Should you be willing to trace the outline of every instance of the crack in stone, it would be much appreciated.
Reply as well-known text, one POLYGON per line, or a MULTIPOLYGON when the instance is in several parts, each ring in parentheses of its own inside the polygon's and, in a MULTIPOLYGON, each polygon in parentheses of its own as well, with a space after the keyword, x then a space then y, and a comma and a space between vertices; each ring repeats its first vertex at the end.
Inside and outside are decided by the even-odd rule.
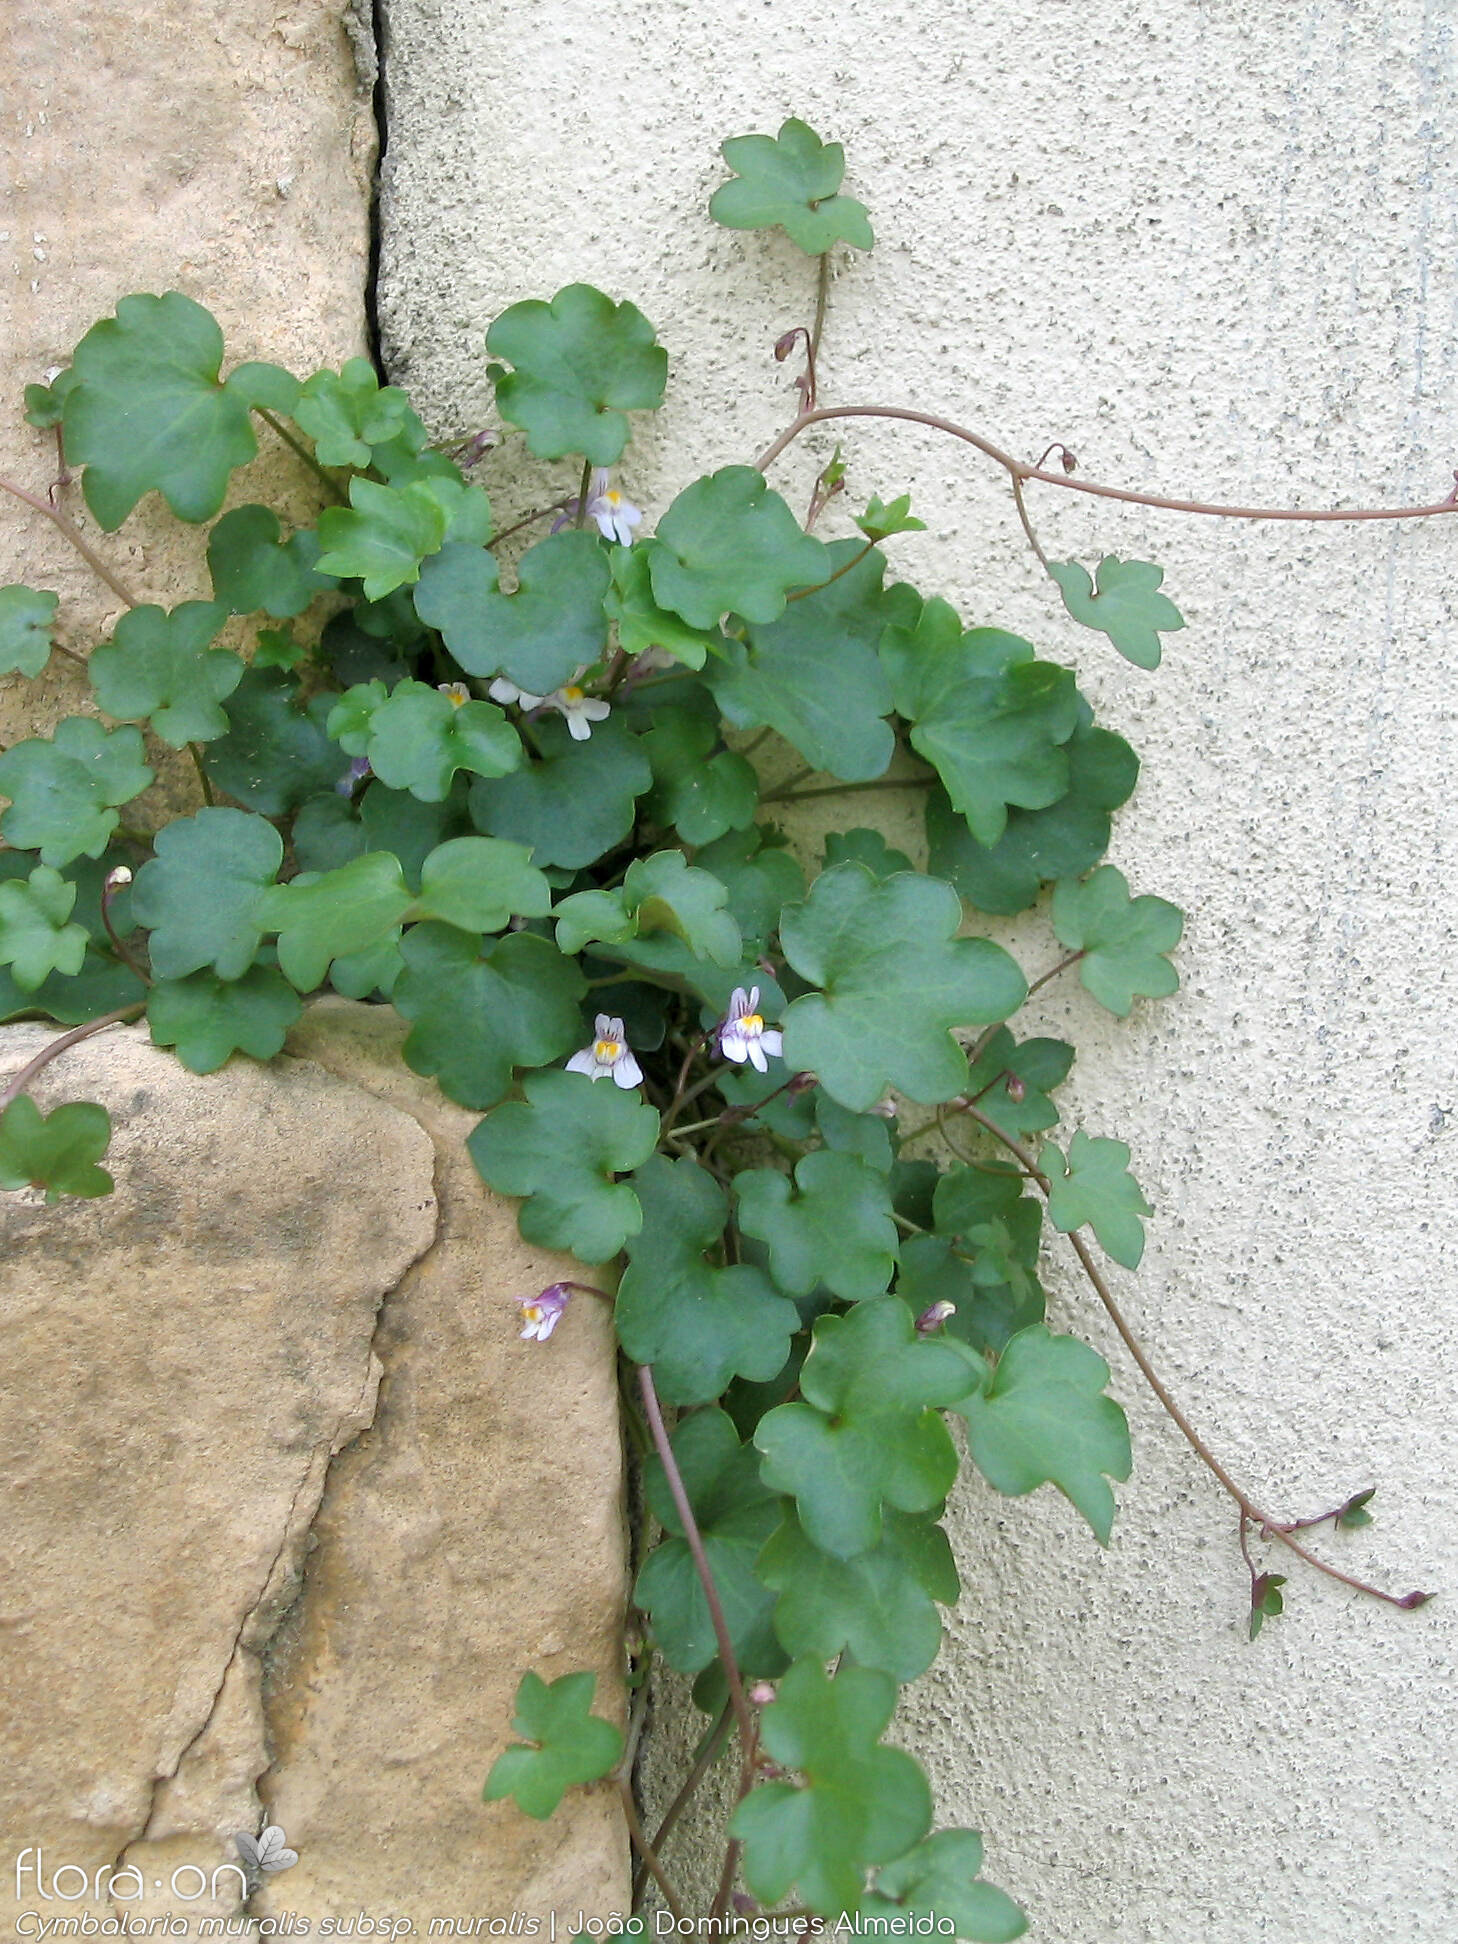
MULTIPOLYGON (((377 1303, 360 1387, 354 1402, 340 1413, 326 1443, 316 1445, 294 1490, 283 1523, 282 1535, 255 1596, 245 1605, 203 1720, 182 1746, 168 1771, 153 1776, 145 1812, 136 1830, 125 1839, 111 1868, 120 1872, 128 1848, 153 1839, 152 1826, 160 1808, 162 1790, 178 1778, 189 1755, 201 1743, 215 1719, 231 1673, 241 1653, 251 1653, 260 1664, 259 1731, 264 1753, 268 1753, 268 1710, 263 1677, 264 1655, 307 1590, 309 1541, 327 1499, 336 1458, 366 1432, 377 1427, 382 1417, 385 1365, 377 1347, 391 1301, 406 1280, 430 1257, 442 1239, 440 1160, 432 1144, 431 1189, 436 1211, 433 1235, 402 1268, 396 1281, 382 1291, 377 1303), (314 1477, 318 1476, 318 1493, 307 1522, 296 1528, 298 1507, 314 1477), (270 1590, 279 1583, 273 1614, 260 1626, 260 1617, 268 1610, 270 1590), (292 1552, 297 1566, 280 1574, 280 1567, 292 1552), (295 1584, 288 1599, 280 1597, 291 1576, 295 1584), (320 1452, 325 1452, 322 1475, 316 1470, 320 1452), (244 1638, 255 1627, 253 1640, 244 1638)), ((275 1764, 269 1758, 254 1779, 255 1795, 266 1811, 262 1785, 275 1764)), ((398 1109, 429 1138, 429 1131, 418 1119, 398 1109)), ((238 1909, 248 1915, 246 1897, 238 1909)))

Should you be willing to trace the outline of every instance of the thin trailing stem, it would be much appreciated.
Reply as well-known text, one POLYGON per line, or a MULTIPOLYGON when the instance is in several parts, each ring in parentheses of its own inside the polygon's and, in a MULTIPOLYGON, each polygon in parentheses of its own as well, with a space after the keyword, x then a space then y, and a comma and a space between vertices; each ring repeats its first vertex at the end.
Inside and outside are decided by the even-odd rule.
MULTIPOLYGON (((889 790, 914 790, 928 787, 936 781, 935 776, 929 775, 925 777, 885 777, 864 781, 821 786, 803 790, 784 785, 762 796, 761 802, 800 801, 836 795, 889 790)), ((801 775, 814 773, 802 770, 801 775)))
POLYGON ((1311 510, 1234 505, 1171 497, 1105 485, 1033 466, 1015 457, 984 436, 939 415, 897 406, 868 405, 815 408, 804 412, 751 462, 762 473, 803 432, 816 423, 859 417, 900 420, 925 426, 966 442, 1005 469, 1019 483, 1033 481, 1092 496, 1162 510, 1224 518, 1308 522, 1345 522, 1419 518, 1458 513, 1458 495, 1439 502, 1379 508, 1311 510))
POLYGON ((190 742, 188 746, 200 783, 205 804, 210 807, 214 806, 216 799, 211 780, 207 773, 201 748, 197 742, 190 742))
MULTIPOLYGON (((1107 1314, 1153 1393, 1196 1454, 1250 1522, 1327 1577, 1385 1603, 1407 1610, 1423 1604, 1431 1595, 1418 1591, 1398 1596, 1333 1567, 1308 1550, 1247 1495, 1199 1435, 1162 1380, 1123 1315, 1087 1243, 1075 1229, 1066 1236, 1107 1314)), ((965 1111, 1017 1159, 1046 1198, 1051 1190, 1048 1177, 1039 1169, 1031 1154, 978 1108, 968 1107, 965 1111)))
POLYGON ((6 1085, 0 1093, 0 1111, 4 1110, 53 1059, 72 1046, 112 1025, 132 1020, 146 1009, 141 1003, 134 1003, 72 1029, 53 1040, 28 1062, 6 1085))
POLYGON ((875 545, 873 541, 867 540, 861 549, 821 583, 796 590, 787 596, 787 602, 792 603, 803 599, 820 592, 847 574, 862 561, 875 545))
POLYGON ((534 510, 493 536, 489 543, 492 549, 519 531, 553 514, 565 511, 576 503, 573 496, 568 495, 546 507, 534 510))
POLYGON ((340 504, 349 505, 348 493, 325 468, 310 449, 284 425, 272 411, 261 406, 254 406, 254 410, 276 435, 305 465, 321 482, 334 500, 340 504))
MULTIPOLYGON (((683 1783, 667 1809, 652 1839, 654 1852, 660 1852, 666 1840, 721 1752, 734 1719, 732 1703, 726 1701, 704 1737, 698 1754, 683 1783)), ((635 1875, 632 1891, 632 1900, 635 1908, 640 1898, 649 1869, 645 1861, 635 1875)))
POLYGON ((686 1922, 685 1914, 674 1889, 661 1864, 654 1846, 647 1837, 633 1795, 631 1779, 620 1772, 615 1778, 615 1784, 630 1837, 642 1860, 643 1865, 652 1876, 675 1919, 681 1923, 686 1922))
POLYGON ((830 271, 830 252, 823 252, 818 256, 816 299, 814 318, 808 344, 808 350, 811 368, 812 394, 815 381, 815 365, 819 355, 827 315, 830 271))
POLYGON ((591 460, 587 457, 584 461, 579 491, 575 504, 573 523, 574 529, 582 529, 585 524, 593 469, 591 460))
POLYGON ((1018 515, 1031 548, 1045 571, 1049 570, 1048 558, 1038 539, 1027 510, 1022 484, 1017 474, 1009 476, 1018 515))
POLYGON ((1081 961, 1086 954, 1086 947, 1069 954, 1029 985, 1027 997, 1031 998, 1034 994, 1063 972, 1081 961))
MULTIPOLYGON (((680 1077, 679 1090, 665 1115, 661 1131, 661 1137, 670 1133, 683 1109, 721 1079, 728 1069, 726 1064, 720 1064, 712 1069, 691 1087, 683 1089, 683 1076, 680 1077)), ((690 1048, 689 1059, 697 1052, 702 1041, 690 1048)))
POLYGON ((90 546, 73 522, 60 508, 0 477, 0 489, 25 503, 51 521, 103 582, 128 608, 140 605, 136 598, 105 562, 90 546))
POLYGON ((773 791, 762 793, 761 802, 785 800, 795 793, 795 789, 798 784, 815 773, 814 766, 804 763, 789 774, 773 791))
POLYGON ((151 987, 152 979, 130 952, 116 928, 111 913, 111 904, 122 884, 130 881, 131 873, 127 870, 120 882, 115 882, 110 874, 102 888, 100 907, 103 925, 118 957, 144 985, 151 987))
POLYGON ((758 1728, 746 1696, 723 1607, 684 1482, 673 1454, 650 1365, 639 1365, 639 1386, 653 1439, 707 1605, 740 1736, 746 1768, 752 1771, 758 1728))

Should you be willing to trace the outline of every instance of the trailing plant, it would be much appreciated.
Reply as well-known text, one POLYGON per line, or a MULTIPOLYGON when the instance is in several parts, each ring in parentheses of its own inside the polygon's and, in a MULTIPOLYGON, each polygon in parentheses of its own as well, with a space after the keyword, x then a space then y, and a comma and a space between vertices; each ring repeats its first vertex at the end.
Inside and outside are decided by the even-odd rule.
MULTIPOLYGON (((500 440, 482 433, 440 450, 404 396, 358 357, 300 381, 272 364, 224 365, 218 324, 186 295, 130 295, 84 336, 65 371, 26 392, 29 423, 56 438, 62 474, 50 493, 5 486, 68 535, 127 610, 84 660, 95 707, 0 753, 0 1013, 70 1026, 12 1081, 0 1117, 0 1184, 58 1196, 108 1193, 106 1112, 75 1100, 42 1115, 25 1089, 40 1068, 87 1034, 135 1019, 195 1073, 279 1052, 310 993, 392 1003, 408 1024, 404 1060, 481 1118, 468 1144, 485 1182, 520 1201, 521 1233, 597 1270, 524 1297, 521 1336, 546 1344, 573 1297, 611 1304, 656 1540, 640 1564, 630 1734, 593 1715, 592 1675, 522 1679, 515 1730, 485 1789, 545 1818, 572 1786, 612 1777, 639 1857, 638 1882, 693 1928, 660 1854, 690 1794, 733 1741, 739 1777, 712 1917, 875 1918, 985 1941, 1018 1935, 1022 1914, 982 1877, 979 1837, 941 1828, 916 1760, 885 1741, 898 1691, 932 1662, 959 1578, 940 1519, 965 1455, 998 1493, 1056 1487, 1106 1543, 1131 1449, 1103 1358, 1045 1317, 1042 1252, 1064 1236, 1133 1358, 1233 1503, 1251 1572, 1251 1633, 1280 1608, 1282 1580, 1249 1553, 1254 1537, 1356 1587, 1239 1487, 1167 1392, 1117 1306, 1101 1258, 1136 1269, 1150 1210, 1114 1133, 1059 1123, 1074 1047, 1023 1026, 1023 1008, 1053 978, 1075 978, 1115 1017, 1175 991, 1181 913, 1104 861, 1113 813, 1134 792, 1139 759, 1060 663, 894 573, 897 537, 921 526, 903 493, 842 518, 851 475, 837 451, 800 518, 765 475, 811 427, 876 416, 941 428, 1005 471, 1028 539, 1068 613, 1144 670, 1183 621, 1148 562, 1049 560, 1028 517, 1032 484, 1195 513, 1346 520, 1443 514, 1442 505, 1309 515, 1169 500, 1087 481, 1062 446, 1030 465, 971 429, 906 406, 821 403, 817 372, 833 251, 872 247, 867 211, 842 190, 843 152, 795 122, 724 144, 732 172, 710 214, 740 230, 779 226, 817 262, 812 323, 787 330, 774 354, 801 366, 796 416, 764 453, 694 480, 648 525, 612 479, 639 414, 662 405, 669 360, 638 309, 581 284, 506 310, 485 339, 507 450, 581 466, 575 489, 499 533, 474 470, 500 440), (182 521, 207 525, 212 599, 140 603, 64 510, 71 467, 94 525, 111 533, 154 491, 182 521), (685 1784, 656 1833, 643 1829, 630 1772, 656 1662, 690 1676, 709 1723, 685 1784), (263 425, 293 448, 330 495, 316 527, 287 531, 267 505, 223 505, 263 425), (856 822, 860 792, 921 798, 929 869, 856 822), (845 817, 809 870, 776 819, 807 799, 844 800, 845 817), (190 752, 201 801, 158 825, 150 796, 160 751, 190 752), (1020 915, 1033 976, 978 929, 979 915, 1020 915)), ((56 594, 0 590, 0 667, 36 680, 52 655, 56 594)), ((1363 1524, 1367 1491, 1325 1517, 1363 1524)))

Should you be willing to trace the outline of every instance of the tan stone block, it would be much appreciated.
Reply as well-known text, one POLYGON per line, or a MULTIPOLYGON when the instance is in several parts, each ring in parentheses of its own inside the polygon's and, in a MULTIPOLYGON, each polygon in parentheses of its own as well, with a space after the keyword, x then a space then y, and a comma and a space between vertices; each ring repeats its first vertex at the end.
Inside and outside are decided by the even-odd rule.
MULTIPOLYGON (((7 1518, 0 1668, 7 1760, 0 1784, 6 1855, 37 1845, 49 1883, 59 1865, 136 1868, 149 1887, 182 1865, 218 1869, 235 1829, 258 1829, 261 1801, 301 1858, 252 1899, 255 1914, 430 1917, 622 1910, 627 1871, 621 1818, 607 1790, 576 1790, 548 1825, 479 1798, 485 1771, 506 1741, 519 1674, 596 1670, 599 1712, 622 1719, 621 1628, 627 1558, 610 1325, 605 1307, 577 1297, 548 1347, 521 1342, 514 1299, 581 1268, 519 1240, 511 1207, 485 1190, 462 1146, 473 1119, 400 1063, 401 1021, 384 1009, 331 999, 311 1006, 283 1058, 195 1077, 133 1027, 102 1034, 61 1056, 34 1088, 41 1104, 95 1097, 113 1114, 112 1197, 45 1208, 32 1190, 0 1197, 0 1351, 7 1374, 0 1455, 7 1518)), ((0 1075, 14 1072, 50 1034, 28 1025, 0 1034, 0 1075)), ((219 1899, 120 1901, 123 1911, 236 1909, 226 1876, 219 1899)))
MULTIPOLYGON (((82 334, 128 293, 180 290, 211 309, 224 330, 228 364, 271 359, 302 374, 362 351, 375 127, 337 0, 240 0, 221 9, 202 0, 59 0, 0 8, 0 67, 9 78, 0 146, 0 476, 43 499, 58 474, 55 438, 23 423, 22 389, 65 362, 82 334)), ((150 493, 115 534, 103 534, 84 507, 79 482, 61 490, 61 505, 135 598, 167 605, 211 595, 205 562, 206 528, 185 527, 150 493)), ((44 516, 0 494, 0 579, 59 592, 58 641, 83 656, 108 635, 123 606, 44 516)), ((94 711, 84 671, 56 654, 42 683, 0 677, 0 745, 47 731, 62 714, 94 711)), ((229 502, 263 500, 300 524, 312 524, 320 495, 314 477, 260 424, 260 458, 234 476, 229 502)), ((195 785, 188 760, 163 751, 157 802, 188 800, 195 785)))

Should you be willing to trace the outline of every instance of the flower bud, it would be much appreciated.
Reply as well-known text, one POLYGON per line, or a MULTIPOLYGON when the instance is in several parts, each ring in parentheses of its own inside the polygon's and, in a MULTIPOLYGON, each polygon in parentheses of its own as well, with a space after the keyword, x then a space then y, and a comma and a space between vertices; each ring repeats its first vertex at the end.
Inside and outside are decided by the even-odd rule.
POLYGON ((116 867, 108 873, 105 881, 106 889, 110 891, 119 889, 131 883, 133 879, 133 873, 129 867, 123 865, 116 867))
POLYGON ((754 1706, 767 1706, 776 1699, 776 1690, 774 1684, 768 1681, 762 1680, 751 1685, 747 1692, 747 1698, 754 1706))
POLYGON ((955 1312, 956 1306, 951 1300, 942 1299, 932 1304, 917 1317, 915 1325, 916 1332, 920 1335, 929 1335, 940 1329, 955 1312))
POLYGON ((1006 1084, 1006 1091, 1009 1101, 1015 1104, 1021 1104, 1026 1096, 1026 1087, 1024 1082, 1017 1074, 1009 1074, 1006 1084))

